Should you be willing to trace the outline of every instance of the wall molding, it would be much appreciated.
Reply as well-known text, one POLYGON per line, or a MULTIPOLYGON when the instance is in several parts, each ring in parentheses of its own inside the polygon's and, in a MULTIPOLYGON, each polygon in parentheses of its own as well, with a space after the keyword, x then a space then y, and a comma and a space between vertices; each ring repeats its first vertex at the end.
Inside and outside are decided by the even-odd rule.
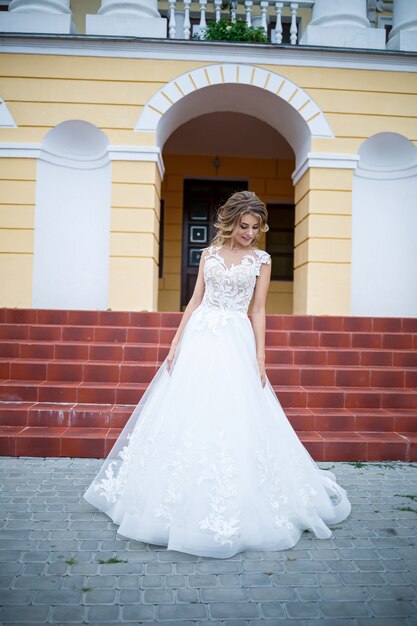
POLYGON ((89 167, 100 167, 104 165, 109 161, 123 161, 156 162, 160 176, 163 178, 165 170, 163 161, 160 149, 156 147, 140 146, 109 145, 107 151, 86 160, 76 160, 49 152, 38 143, 30 143, 0 142, 0 158, 20 158, 39 159, 60 165, 65 165, 77 167, 88 167, 89 162, 96 164, 89 167))
POLYGON ((293 173, 292 178, 294 184, 297 184, 302 177, 310 168, 329 169, 347 169, 356 170, 360 159, 359 155, 339 153, 317 153, 309 152, 305 159, 293 173))
POLYGON ((230 63, 263 64, 281 66, 322 67, 405 72, 417 72, 417 53, 386 50, 372 51, 359 49, 306 46, 292 46, 268 44, 238 44, 223 42, 183 41, 164 39, 144 39, 129 37, 108 37, 104 38, 81 35, 31 35, 2 34, 0 38, 0 52, 4 53, 93 57, 131 58, 212 62, 224 63, 226 57, 230 63))

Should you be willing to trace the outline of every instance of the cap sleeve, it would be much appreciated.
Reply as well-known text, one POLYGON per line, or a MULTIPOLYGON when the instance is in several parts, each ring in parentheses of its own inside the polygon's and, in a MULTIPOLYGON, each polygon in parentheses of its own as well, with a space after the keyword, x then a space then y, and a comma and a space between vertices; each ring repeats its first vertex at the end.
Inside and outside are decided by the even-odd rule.
POLYGON ((257 261, 256 276, 260 276, 260 271, 262 264, 270 264, 271 262, 271 257, 267 252, 260 250, 256 250, 257 257, 257 261))

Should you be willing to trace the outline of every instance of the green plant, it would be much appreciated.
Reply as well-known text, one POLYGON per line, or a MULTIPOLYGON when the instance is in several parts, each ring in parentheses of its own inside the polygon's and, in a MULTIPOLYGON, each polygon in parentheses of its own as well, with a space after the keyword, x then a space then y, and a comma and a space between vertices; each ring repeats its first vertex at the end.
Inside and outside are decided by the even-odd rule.
POLYGON ((127 560, 119 559, 116 557, 110 557, 109 559, 105 560, 99 559, 98 562, 100 564, 110 564, 125 563, 129 562, 127 560))
POLYGON ((78 563, 77 559, 76 559, 72 557, 68 559, 64 562, 69 565, 73 565, 77 563, 78 563))
POLYGON ((266 32, 262 27, 256 27, 248 26, 244 20, 239 19, 234 22, 226 19, 222 19, 217 22, 213 20, 208 21, 206 29, 195 35, 194 39, 201 39, 207 41, 224 41, 239 42, 262 43, 268 43, 268 38, 266 32))

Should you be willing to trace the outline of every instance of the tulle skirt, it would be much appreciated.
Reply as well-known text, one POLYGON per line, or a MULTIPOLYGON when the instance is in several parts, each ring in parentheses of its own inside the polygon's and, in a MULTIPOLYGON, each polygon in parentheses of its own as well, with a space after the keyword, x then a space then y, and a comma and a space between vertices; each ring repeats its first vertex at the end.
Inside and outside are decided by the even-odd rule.
POLYGON ((257 364, 254 334, 249 319, 245 313, 215 309, 201 305, 190 318, 183 333, 171 373, 167 372, 166 361, 161 365, 101 469, 84 495, 87 501, 107 514, 119 527, 118 532, 126 537, 196 555, 225 558, 245 550, 281 550, 294 546, 305 529, 324 539, 332 536, 329 526, 340 522, 350 514, 351 506, 346 493, 330 471, 321 470, 301 443, 289 422, 269 382, 262 388, 257 364))

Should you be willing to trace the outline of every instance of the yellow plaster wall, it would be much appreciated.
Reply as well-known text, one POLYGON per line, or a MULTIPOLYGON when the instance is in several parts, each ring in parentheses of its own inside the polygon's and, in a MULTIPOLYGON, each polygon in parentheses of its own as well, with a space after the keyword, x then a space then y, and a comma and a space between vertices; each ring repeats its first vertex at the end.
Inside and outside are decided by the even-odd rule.
MULTIPOLYGON (((191 155, 169 155, 164 155, 166 173, 162 186, 161 194, 165 202, 163 277, 159 281, 159 292, 158 309, 162 311, 179 310, 180 303, 182 234, 183 188, 184 178, 215 178, 216 174, 212 161, 212 157, 191 155)), ((221 157, 217 177, 223 179, 246 179, 249 183, 249 189, 255 192, 265 203, 294 202, 294 191, 289 174, 294 170, 294 161, 221 157)), ((272 281, 267 300, 267 311, 277 313, 292 313, 293 305, 293 283, 289 281, 272 281)), ((261 247, 265 246, 265 241, 261 240, 261 247)))
POLYGON ((294 274, 294 313, 303 314, 328 314, 349 315, 350 307, 351 255, 352 170, 310 169, 296 185, 295 196, 296 200, 294 274))
POLYGON ((112 310, 144 310, 153 311, 157 309, 158 267, 158 248, 160 192, 161 182, 156 162, 113 161, 112 173, 111 227, 110 238, 110 266, 109 305, 112 310))
POLYGON ((35 194, 36 161, 31 159, 2 158, 0 162, 0 306, 21 307, 31 307, 32 299, 32 278, 35 194))
MULTIPOLYGON (((105 132, 113 145, 155 145, 155 134, 137 133, 133 130, 143 106, 167 82, 183 73, 208 64, 200 61, 83 57, 48 55, 3 54, 0 72, 0 92, 19 128, 0 128, 0 142, 41 143, 47 131, 60 122, 72 119, 89 121, 105 132)), ((334 68, 311 68, 268 64, 262 66, 291 80, 305 90, 322 109, 336 135, 335 139, 315 138, 312 142, 312 151, 357 153, 362 142, 376 132, 398 132, 417 144, 417 79, 413 73, 334 68)), ((343 184, 352 173, 333 170, 313 170, 297 186, 297 231, 295 300, 301 311, 318 301, 320 312, 334 312, 335 301, 325 288, 326 280, 333 276, 318 265, 333 263, 334 272, 339 272, 338 302, 347 302, 350 289, 348 280, 351 194, 350 183, 343 184)), ((159 181, 155 172, 125 162, 115 163, 112 200, 111 269, 111 307, 155 309, 158 297, 156 276, 158 236, 159 181), (131 277, 144 270, 149 273, 140 281, 143 288, 142 295, 130 292, 131 277), (118 166, 125 174, 119 179, 118 166)), ((35 162, 29 159, 2 159, 0 165, 2 279, 0 297, 7 300, 7 305, 30 306, 33 244, 33 217, 35 186, 35 162)), ((178 186, 184 175, 210 176, 210 164, 201 157, 192 157, 194 175, 177 160, 169 159, 164 189, 167 205, 166 234, 168 273, 159 287, 160 308, 178 309, 179 288, 178 284, 179 260, 177 245, 181 224, 177 212, 183 201, 178 186)), ((289 169, 271 173, 270 164, 248 172, 251 188, 269 201, 285 200, 293 194, 289 169)), ((269 302, 289 312, 292 296, 287 285, 276 288, 273 284, 269 302)), ((75 21, 81 24, 85 12, 95 12, 96 0, 88 0, 81 9, 82 0, 72 0, 75 21)), ((223 177, 243 176, 244 164, 236 160, 223 159, 223 177)))

